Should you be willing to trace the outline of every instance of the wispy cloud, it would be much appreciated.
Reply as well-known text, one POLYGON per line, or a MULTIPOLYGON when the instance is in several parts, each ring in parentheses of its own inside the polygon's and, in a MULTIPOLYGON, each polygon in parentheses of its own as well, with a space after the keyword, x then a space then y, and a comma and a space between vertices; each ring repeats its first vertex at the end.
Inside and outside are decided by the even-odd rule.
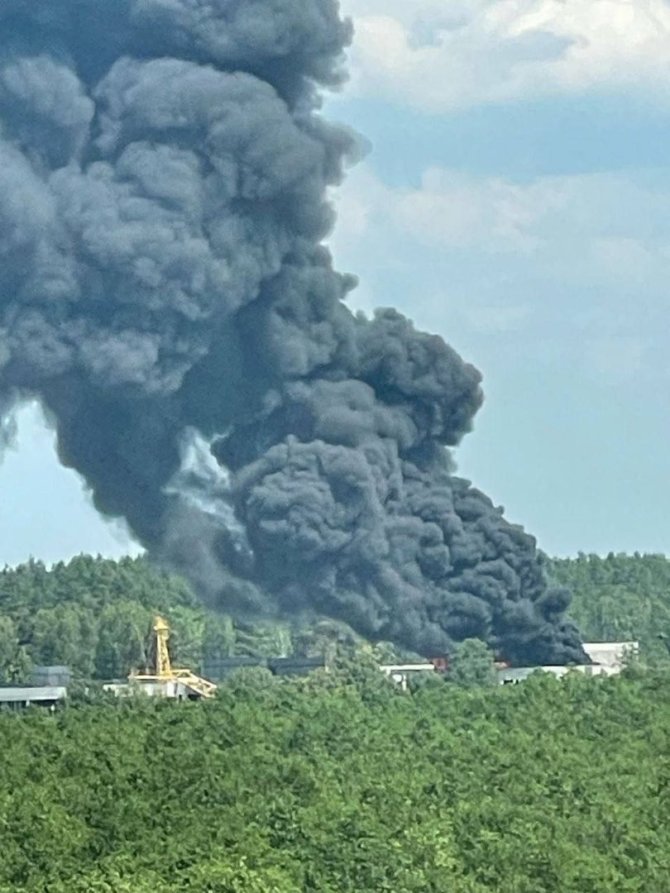
POLYGON ((469 345, 487 337, 506 338, 512 350, 515 336, 521 349, 532 352, 541 343, 544 349, 560 350, 590 376, 610 386, 641 376, 659 376, 666 364, 665 294, 670 274, 670 223, 666 210, 670 200, 668 176, 639 181, 625 173, 541 177, 531 182, 517 182, 499 177, 477 177, 449 169, 427 169, 416 188, 389 187, 366 165, 354 172, 337 196, 338 224, 332 242, 337 264, 360 272, 366 290, 353 298, 365 309, 394 302, 420 323, 449 335, 454 326, 469 345))
POLYGON ((510 255, 542 257, 548 262, 562 251, 570 250, 570 263, 585 264, 606 274, 637 280, 655 266, 670 263, 670 220, 667 215, 670 191, 667 173, 643 178, 620 172, 539 177, 527 183, 500 177, 479 177, 456 170, 434 167, 425 170, 417 187, 390 187, 379 178, 367 163, 354 171, 333 196, 338 212, 338 223, 334 240, 338 249, 392 231, 399 243, 411 239, 414 244, 437 250, 458 251, 472 250, 483 255, 510 255))
POLYGON ((352 54, 353 81, 349 90, 355 95, 371 95, 408 104, 434 113, 480 104, 596 90, 653 90, 654 100, 670 100, 670 5, 664 0, 450 0, 345 0, 343 9, 355 18, 356 36, 352 54))

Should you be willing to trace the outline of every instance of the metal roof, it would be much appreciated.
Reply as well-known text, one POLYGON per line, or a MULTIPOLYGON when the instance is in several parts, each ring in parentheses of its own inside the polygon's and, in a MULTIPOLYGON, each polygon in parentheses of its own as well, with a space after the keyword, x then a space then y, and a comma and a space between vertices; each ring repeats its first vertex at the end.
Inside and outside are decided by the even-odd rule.
POLYGON ((66 698, 67 690, 65 686, 13 686, 13 687, 0 687, 0 704, 25 703, 34 703, 53 702, 66 698))

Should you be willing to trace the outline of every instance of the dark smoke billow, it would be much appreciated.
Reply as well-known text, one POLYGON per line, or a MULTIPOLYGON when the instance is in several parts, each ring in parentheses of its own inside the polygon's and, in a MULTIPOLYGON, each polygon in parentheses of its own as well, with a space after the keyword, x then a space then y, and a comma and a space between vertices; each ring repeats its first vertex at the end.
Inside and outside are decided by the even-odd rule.
POLYGON ((319 89, 342 81, 342 52, 352 36, 334 0, 1 0, 0 22, 0 408, 36 394, 56 426, 61 460, 85 476, 100 512, 123 517, 150 552, 186 572, 207 597, 240 614, 315 613, 341 618, 367 636, 394 641, 426 655, 450 650, 454 640, 480 635, 515 661, 559 662, 585 659, 575 629, 563 619, 569 597, 546 586, 534 541, 470 484, 454 476, 448 449, 468 431, 482 399, 479 374, 438 337, 424 334, 394 310, 382 310, 371 320, 351 314, 343 300, 355 281, 334 271, 322 242, 334 223, 325 189, 340 182, 344 162, 356 155, 355 139, 319 116, 319 89))

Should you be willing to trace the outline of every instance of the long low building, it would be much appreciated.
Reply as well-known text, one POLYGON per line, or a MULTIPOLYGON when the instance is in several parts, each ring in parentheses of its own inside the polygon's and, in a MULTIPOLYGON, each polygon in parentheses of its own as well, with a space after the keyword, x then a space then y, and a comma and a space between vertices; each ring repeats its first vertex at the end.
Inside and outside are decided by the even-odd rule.
MULTIPOLYGON (((570 672, 578 672, 588 676, 609 676, 618 675, 632 659, 639 655, 639 644, 636 640, 622 642, 598 642, 584 643, 583 647, 591 663, 577 666, 546 666, 512 667, 503 662, 494 663, 497 679, 500 684, 508 684, 523 681, 535 672, 541 671, 560 678, 570 672)), ((410 677, 438 672, 448 676, 448 660, 434 660, 417 663, 395 664, 380 665, 380 670, 388 677, 398 684, 404 691, 408 689, 410 677)))
POLYGON ((22 708, 34 705, 48 707, 53 707, 67 698, 67 687, 60 685, 50 685, 48 686, 13 686, 0 688, 0 707, 22 708))
POLYGON ((630 661, 639 658, 639 641, 623 641, 621 642, 586 642, 583 646, 587 654, 592 661, 594 666, 602 668, 607 675, 615 675, 621 672, 630 661))
POLYGON ((544 672, 559 678, 570 672, 577 672, 591 677, 619 675, 629 662, 637 657, 639 653, 639 643, 635 641, 618 642, 584 643, 583 647, 592 663, 587 665, 569 666, 497 667, 497 676, 499 684, 507 684, 521 682, 537 671, 544 672))
POLYGON ((438 671, 434 662, 423 662, 421 663, 390 664, 380 665, 380 670, 404 691, 408 690, 409 679, 417 675, 422 675, 426 673, 434 674, 438 671))

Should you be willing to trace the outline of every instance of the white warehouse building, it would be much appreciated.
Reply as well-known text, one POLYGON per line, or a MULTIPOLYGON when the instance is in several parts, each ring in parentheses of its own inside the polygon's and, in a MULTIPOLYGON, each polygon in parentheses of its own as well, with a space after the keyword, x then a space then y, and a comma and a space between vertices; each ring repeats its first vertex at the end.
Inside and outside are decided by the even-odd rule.
POLYGON ((530 675, 539 670, 560 678, 570 672, 579 672, 588 676, 612 676, 620 674, 630 660, 636 658, 639 652, 639 643, 635 641, 618 642, 583 643, 583 647, 592 662, 588 665, 568 666, 514 667, 497 667, 497 673, 499 684, 508 684, 523 681, 530 675))
MULTIPOLYGON (((623 642, 600 642, 584 643, 583 647, 592 663, 588 665, 512 667, 497 662, 495 668, 499 684, 508 684, 523 681, 534 672, 541 671, 560 678, 570 672, 578 672, 591 677, 619 675, 631 659, 635 659, 639 652, 639 643, 635 641, 623 642)), ((446 671, 447 667, 446 662, 426 662, 419 663, 395 664, 380 665, 380 670, 404 690, 408 688, 409 679, 413 676, 446 671)))

